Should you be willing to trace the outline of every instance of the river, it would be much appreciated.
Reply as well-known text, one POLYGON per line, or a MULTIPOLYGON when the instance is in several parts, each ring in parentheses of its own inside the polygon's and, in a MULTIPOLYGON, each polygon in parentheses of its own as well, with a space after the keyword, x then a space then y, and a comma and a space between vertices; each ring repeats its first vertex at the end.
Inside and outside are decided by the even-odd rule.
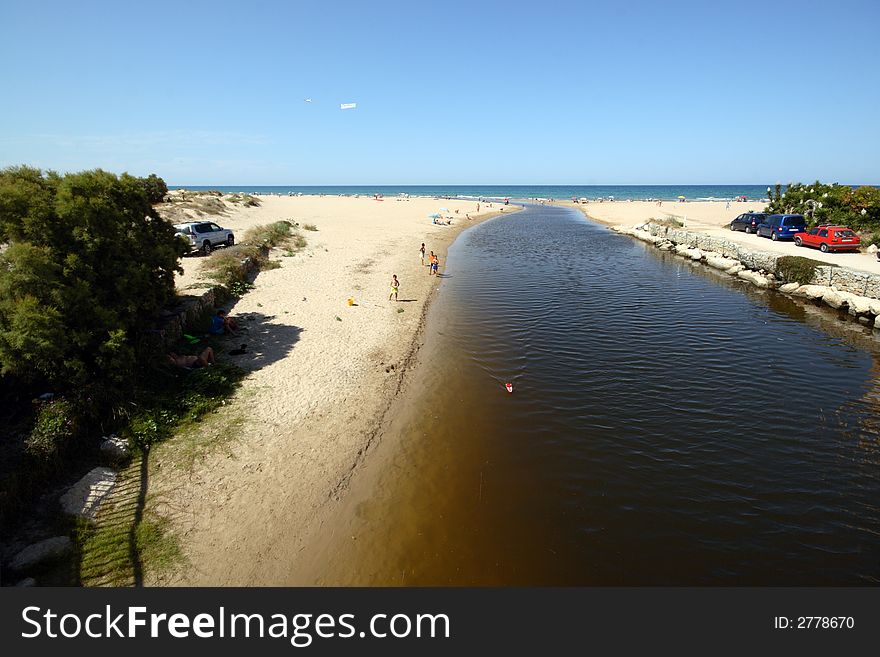
POLYGON ((565 207, 529 206, 522 212, 492 220, 463 233, 451 248, 440 295, 429 311, 426 339, 418 366, 380 449, 390 450, 381 468, 352 489, 345 534, 325 557, 323 584, 410 585, 866 585, 880 582, 880 426, 877 421, 880 348, 868 330, 841 320, 830 312, 765 291, 616 234, 565 207))

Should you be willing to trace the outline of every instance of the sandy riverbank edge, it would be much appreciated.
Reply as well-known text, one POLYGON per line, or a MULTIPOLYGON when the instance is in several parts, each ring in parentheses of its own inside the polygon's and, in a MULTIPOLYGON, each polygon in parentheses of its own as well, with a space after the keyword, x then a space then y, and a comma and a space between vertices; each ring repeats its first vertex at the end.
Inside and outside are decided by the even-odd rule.
MULTIPOLYGON (((297 573, 299 557, 323 532, 332 531, 333 512, 379 443, 393 408, 414 371, 424 339, 426 316, 441 282, 425 275, 414 296, 422 298, 417 323, 393 313, 394 346, 385 351, 396 366, 390 375, 364 370, 364 362, 352 363, 338 353, 325 353, 317 364, 298 346, 283 350, 276 362, 256 370, 250 398, 243 394, 209 431, 223 432, 222 423, 237 414, 243 417, 245 437, 204 456, 189 472, 175 470, 174 445, 151 461, 153 510, 172 521, 172 530, 180 543, 187 565, 146 583, 164 585, 284 585, 293 582, 308 584, 297 573), (284 403, 267 401, 261 387, 288 398, 289 406, 307 406, 295 398, 305 390, 308 374, 293 372, 294 383, 277 381, 277 389, 270 388, 279 375, 288 375, 292 365, 305 372, 323 368, 323 375, 356 382, 344 398, 331 391, 314 398, 304 411, 288 411, 284 403)), ((498 208, 442 229, 415 229, 444 262, 450 244, 466 229, 501 215, 513 214, 520 208, 508 205, 503 212, 498 208)), ((348 315, 344 324, 314 325, 305 338, 319 341, 313 352, 331 343, 333 330, 352 325, 348 315)), ((248 312, 273 298, 270 294, 256 291, 242 297, 232 312, 248 312)), ((261 273, 257 288, 288 288, 292 279, 272 280, 277 271, 261 273)), ((398 252, 398 244, 383 239, 370 245, 375 253, 398 252)), ((315 261, 336 261, 318 241, 320 233, 309 238, 316 244, 315 261)), ((407 294, 416 280, 397 265, 407 294)), ((363 301, 370 312, 379 312, 374 302, 380 292, 363 301)), ((377 366, 378 357, 371 355, 368 365, 377 366)), ((328 281, 316 281, 316 288, 323 289, 328 281)), ((405 237, 410 246, 415 240, 412 233, 405 237)), ((328 237, 327 245, 333 252, 335 242, 328 237)), ((402 257, 412 257, 409 248, 402 257)), ((371 322, 368 314, 360 322, 371 322)), ((338 289, 329 294, 339 297, 338 289)))

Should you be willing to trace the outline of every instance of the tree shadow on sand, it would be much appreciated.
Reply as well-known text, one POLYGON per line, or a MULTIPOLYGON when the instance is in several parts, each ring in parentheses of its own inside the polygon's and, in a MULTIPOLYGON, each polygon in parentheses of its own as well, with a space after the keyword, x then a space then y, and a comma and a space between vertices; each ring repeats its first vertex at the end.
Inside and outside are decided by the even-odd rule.
MULTIPOLYGON (((182 555, 173 535, 166 530, 167 519, 146 508, 149 491, 150 471, 150 450, 148 446, 119 475, 117 485, 99 511, 95 521, 80 530, 76 570, 73 583, 88 586, 143 586, 146 576, 158 575, 161 584, 162 569, 180 562, 182 555)), ((181 381, 189 383, 191 389, 202 391, 210 390, 208 383, 215 374, 224 377, 238 372, 234 380, 239 381, 249 372, 253 372, 288 357, 299 340, 303 328, 284 323, 284 316, 247 313, 233 316, 239 324, 239 333, 222 336, 201 335, 199 342, 179 347, 179 353, 199 355, 208 346, 215 351, 217 366, 192 370, 170 366, 157 371, 174 391, 181 381), (228 352, 242 349, 245 344, 243 352, 233 355, 228 352)))
POLYGON ((303 328, 285 323, 284 316, 272 315, 252 312, 232 316, 239 324, 239 333, 211 338, 206 344, 213 347, 218 361, 231 363, 248 371, 255 371, 286 358, 292 352, 294 345, 299 341, 303 328), (243 344, 244 353, 238 353, 243 344))

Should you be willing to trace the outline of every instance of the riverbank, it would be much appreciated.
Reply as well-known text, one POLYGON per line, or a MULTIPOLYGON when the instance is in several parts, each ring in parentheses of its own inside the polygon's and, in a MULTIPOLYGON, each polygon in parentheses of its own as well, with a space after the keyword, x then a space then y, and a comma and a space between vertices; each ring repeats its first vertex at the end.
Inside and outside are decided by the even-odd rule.
POLYGON ((880 264, 873 253, 823 253, 816 249, 796 247, 792 241, 772 241, 768 239, 729 230, 730 221, 741 214, 752 211, 761 212, 766 205, 759 202, 696 201, 683 203, 644 201, 594 203, 579 204, 565 202, 560 205, 577 208, 592 220, 611 226, 616 225, 632 226, 645 224, 653 220, 675 220, 688 230, 731 241, 753 250, 759 250, 774 254, 802 256, 875 274, 880 274, 880 264))
MULTIPOLYGON (((243 336, 229 339, 229 349, 247 343, 245 356, 218 355, 250 371, 237 397, 205 426, 205 440, 216 448, 201 450, 192 458, 192 440, 183 448, 172 440, 152 450, 147 510, 169 521, 170 530, 178 539, 186 566, 163 578, 162 584, 201 585, 270 585, 286 581, 310 535, 320 526, 380 437, 379 429, 417 353, 425 312, 440 279, 429 276, 417 257, 420 244, 440 255, 442 276, 446 250, 460 231, 501 212, 501 207, 482 205, 478 216, 475 202, 426 199, 376 201, 366 197, 263 197, 258 208, 238 208, 213 220, 242 234, 249 226, 287 220, 318 228, 304 233, 308 245, 293 257, 273 256, 282 266, 259 274, 253 290, 241 298, 231 311, 250 330, 243 336), (400 302, 387 300, 392 273, 400 278, 400 302), (452 226, 432 225, 429 213, 451 218, 452 226)), ((198 284, 192 268, 200 259, 191 258, 178 285, 198 284)))
POLYGON ((554 206, 531 206, 507 220, 489 222, 459 237, 449 255, 454 271, 431 309, 418 367, 390 414, 384 438, 318 535, 298 557, 293 585, 382 586, 770 585, 857 583, 875 572, 867 546, 877 527, 876 514, 864 505, 877 491, 874 414, 877 344, 866 330, 814 305, 748 285, 717 270, 625 238, 554 206), (767 390, 796 390, 802 403, 781 408, 767 390))

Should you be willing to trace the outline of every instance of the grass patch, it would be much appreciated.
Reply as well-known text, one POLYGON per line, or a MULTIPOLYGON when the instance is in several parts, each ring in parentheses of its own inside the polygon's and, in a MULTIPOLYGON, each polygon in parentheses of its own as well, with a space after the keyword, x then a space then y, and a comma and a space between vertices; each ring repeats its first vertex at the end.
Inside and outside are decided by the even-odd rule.
POLYGON ((75 531, 75 538, 80 552, 79 575, 80 583, 84 586, 133 586, 142 584, 145 577, 156 579, 185 562, 179 542, 170 529, 170 520, 148 510, 135 526, 135 511, 138 499, 129 495, 121 496, 100 515, 97 523, 79 522, 75 531))
POLYGON ((158 443, 200 421, 203 416, 227 404, 227 400, 239 388, 246 372, 233 364, 218 362, 211 366, 190 371, 182 370, 172 372, 163 368, 158 368, 149 388, 139 394, 140 402, 123 434, 130 438, 133 445, 143 449, 158 443))
POLYGON ((260 200, 255 196, 245 193, 235 193, 226 197, 226 200, 235 205, 241 205, 245 207, 258 207, 260 204, 260 200))
POLYGON ((288 257, 307 246, 306 239, 294 229, 295 224, 288 221, 279 221, 275 223, 255 226, 247 230, 240 244, 215 251, 203 262, 201 272, 203 276, 226 288, 238 296, 250 289, 249 279, 251 272, 281 267, 280 263, 270 260, 269 253, 272 248, 281 247, 286 249, 284 255, 288 257))
POLYGON ((800 256, 784 256, 777 259, 775 275, 781 280, 786 283, 791 283, 810 284, 814 279, 817 267, 831 266, 836 267, 837 265, 818 261, 808 258, 800 256))
POLYGON ((166 443, 176 465, 192 469, 197 461, 219 445, 237 436, 243 419, 234 413, 217 414, 239 387, 246 371, 230 364, 218 363, 213 366, 190 371, 157 367, 148 385, 140 390, 133 401, 135 410, 123 432, 137 452, 132 464, 119 474, 111 499, 106 501, 94 523, 82 521, 76 525, 74 534, 79 554, 79 580, 85 586, 128 586, 142 584, 146 576, 154 580, 184 562, 179 543, 170 529, 170 521, 153 511, 142 497, 142 485, 147 483, 147 464, 142 460, 151 458, 151 448, 173 436, 174 440, 166 443))
POLYGON ((316 232, 318 229, 316 225, 312 224, 305 224, 302 226, 303 230, 316 232))
POLYGON ((672 216, 661 218, 662 219, 652 218, 648 221, 657 225, 672 228, 683 228, 685 223, 678 217, 672 216))
POLYGON ((249 245, 260 247, 271 248, 284 245, 291 237, 294 233, 294 228, 292 223, 288 221, 279 221, 271 224, 260 225, 252 227, 246 231, 243 237, 242 242, 249 245))

